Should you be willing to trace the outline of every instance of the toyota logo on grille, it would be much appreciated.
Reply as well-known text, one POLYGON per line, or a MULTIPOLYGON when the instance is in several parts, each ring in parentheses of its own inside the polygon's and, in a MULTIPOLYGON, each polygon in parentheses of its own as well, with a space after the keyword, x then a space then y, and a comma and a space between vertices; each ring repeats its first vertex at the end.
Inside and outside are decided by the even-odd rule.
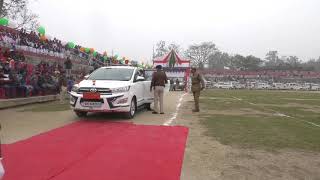
POLYGON ((97 92, 97 89, 96 88, 92 88, 91 87, 90 92, 97 92))

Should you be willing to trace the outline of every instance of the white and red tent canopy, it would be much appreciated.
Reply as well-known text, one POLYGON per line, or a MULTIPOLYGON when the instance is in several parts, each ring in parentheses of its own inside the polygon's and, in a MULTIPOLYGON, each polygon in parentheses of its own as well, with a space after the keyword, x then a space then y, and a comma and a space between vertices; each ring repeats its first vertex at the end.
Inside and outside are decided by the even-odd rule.
POLYGON ((166 55, 160 58, 154 60, 153 62, 155 66, 158 65, 162 65, 164 67, 169 67, 173 68, 178 67, 176 68, 183 67, 190 67, 190 60, 187 60, 182 58, 173 50, 166 55))

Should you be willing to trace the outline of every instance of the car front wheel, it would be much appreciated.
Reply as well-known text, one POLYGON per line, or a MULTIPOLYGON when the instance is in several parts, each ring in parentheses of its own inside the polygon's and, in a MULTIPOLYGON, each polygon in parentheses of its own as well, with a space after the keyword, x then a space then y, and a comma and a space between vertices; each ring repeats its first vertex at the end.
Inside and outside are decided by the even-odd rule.
POLYGON ((130 111, 125 114, 126 116, 126 118, 131 119, 135 116, 136 110, 137 110, 136 105, 135 99, 133 98, 130 104, 130 111))
POLYGON ((86 117, 87 116, 87 112, 79 111, 75 111, 76 115, 79 117, 86 117))

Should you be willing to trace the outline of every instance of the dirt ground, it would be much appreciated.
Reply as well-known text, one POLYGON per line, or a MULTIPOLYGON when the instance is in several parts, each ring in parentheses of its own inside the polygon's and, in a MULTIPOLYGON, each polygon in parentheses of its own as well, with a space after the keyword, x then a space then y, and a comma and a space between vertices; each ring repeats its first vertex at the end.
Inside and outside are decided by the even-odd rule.
MULTIPOLYGON (((214 139, 204 135, 206 129, 202 126, 201 121, 196 114, 191 113, 192 105, 192 95, 187 95, 183 97, 181 108, 176 108, 182 98, 183 92, 169 92, 165 98, 165 115, 154 115, 150 112, 145 110, 140 111, 132 122, 137 124, 158 125, 162 125, 167 123, 170 118, 172 121, 171 125, 180 125, 189 127, 189 133, 183 166, 181 180, 211 180, 230 179, 234 180, 249 179, 284 179, 288 180, 295 179, 310 179, 315 180, 320 179, 320 153, 300 152, 289 150, 282 150, 278 152, 268 152, 260 150, 250 149, 242 149, 223 145, 214 139), (174 116, 176 112, 178 113, 176 119, 174 116)), ((27 107, 36 106, 36 104, 22 107, 3 110, 0 110, 0 122, 2 126, 1 135, 1 139, 2 143, 12 143, 50 130, 79 120, 72 111, 40 112, 20 111, 27 107)), ((99 114, 91 114, 86 120, 99 119, 109 121, 128 121, 123 119, 121 115, 99 114)))
MULTIPOLYGON (((184 101, 184 104, 180 113, 178 124, 190 127, 181 180, 186 180, 221 180, 240 180, 244 179, 255 180, 270 180, 316 180, 320 179, 320 153, 306 152, 301 152, 290 150, 282 150, 275 152, 268 152, 263 150, 251 149, 244 149, 223 145, 213 138, 205 136, 206 129, 202 126, 201 121, 195 114, 190 113, 189 109, 192 108, 192 96, 187 96, 184 101)), ((243 113, 243 111, 239 112, 227 112, 229 113, 236 114, 243 113)), ((220 114, 223 112, 216 112, 220 114)))

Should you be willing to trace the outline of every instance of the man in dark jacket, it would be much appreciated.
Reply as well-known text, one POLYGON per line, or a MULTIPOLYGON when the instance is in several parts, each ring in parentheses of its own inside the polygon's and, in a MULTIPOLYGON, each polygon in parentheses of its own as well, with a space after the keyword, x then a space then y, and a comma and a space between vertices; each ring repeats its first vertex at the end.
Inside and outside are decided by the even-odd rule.
POLYGON ((72 63, 69 57, 67 57, 67 59, 64 64, 65 64, 66 73, 67 77, 70 77, 71 76, 72 64, 72 63))
POLYGON ((156 67, 157 71, 153 73, 150 89, 150 91, 154 90, 154 109, 153 114, 157 114, 159 113, 159 109, 158 108, 160 102, 160 114, 164 114, 163 107, 163 98, 165 86, 165 84, 167 84, 168 79, 165 73, 162 69, 162 67, 163 66, 159 65, 157 66, 156 67))

